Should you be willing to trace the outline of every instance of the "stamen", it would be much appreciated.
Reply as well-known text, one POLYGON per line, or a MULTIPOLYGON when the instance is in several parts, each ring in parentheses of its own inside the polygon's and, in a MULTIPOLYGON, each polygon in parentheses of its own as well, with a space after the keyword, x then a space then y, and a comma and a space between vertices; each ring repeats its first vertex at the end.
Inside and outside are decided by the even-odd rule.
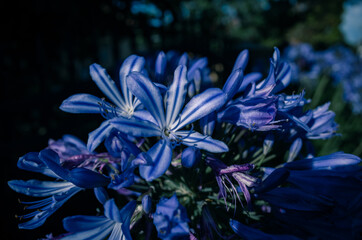
POLYGON ((117 107, 111 104, 106 102, 104 98, 103 99, 102 97, 101 102, 98 102, 101 114, 105 119, 111 119, 117 117, 118 117, 117 111, 117 107))

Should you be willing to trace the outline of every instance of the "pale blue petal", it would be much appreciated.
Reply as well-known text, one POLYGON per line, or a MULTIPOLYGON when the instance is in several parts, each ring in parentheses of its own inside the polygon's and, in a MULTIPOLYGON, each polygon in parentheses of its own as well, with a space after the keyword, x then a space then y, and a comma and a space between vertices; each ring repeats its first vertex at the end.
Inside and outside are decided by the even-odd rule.
POLYGON ((188 83, 186 77, 187 69, 184 65, 179 65, 176 69, 174 73, 174 78, 172 83, 169 89, 166 94, 167 98, 166 105, 166 124, 167 126, 171 125, 178 116, 183 106, 185 99, 186 93, 187 93, 186 89, 187 83, 188 83))
POLYGON ((110 119, 110 124, 115 128, 121 132, 137 137, 143 137, 160 136, 162 132, 158 126, 151 122, 133 118, 133 119, 120 118, 110 119))
POLYGON ((82 150, 87 151, 87 147, 86 145, 83 141, 78 138, 74 136, 69 134, 65 134, 64 136, 63 134, 63 141, 67 143, 69 143, 75 146, 80 150, 82 150))
POLYGON ((148 78, 141 74, 134 72, 128 75, 127 80, 128 86, 130 90, 142 103, 149 112, 150 112, 161 128, 165 126, 165 115, 163 105, 163 100, 161 94, 159 90, 148 78))
POLYGON ((301 160, 296 161, 287 163, 285 165, 286 168, 294 170, 300 170, 319 169, 317 170, 324 169, 331 169, 339 167, 344 167, 352 165, 357 165, 361 163, 361 159, 357 156, 351 154, 347 154, 342 152, 338 152, 324 156, 313 158, 308 158, 301 160))
POLYGON ((245 75, 241 84, 237 92, 239 92, 244 91, 247 86, 251 83, 253 83, 257 82, 262 79, 263 75, 261 73, 255 72, 253 72, 245 75))
POLYGON ((275 76, 274 71, 275 69, 271 63, 269 73, 266 79, 259 83, 256 87, 256 89, 255 96, 264 97, 268 96, 273 90, 276 84, 275 76))
POLYGON ((120 214, 121 222, 123 223, 129 227, 131 218, 136 208, 137 204, 138 203, 134 200, 129 202, 120 210, 120 214))
POLYGON ((156 121, 149 111, 145 110, 138 110, 134 112, 133 117, 137 119, 150 122, 156 125, 157 125, 157 122, 156 121))
POLYGON ((19 158, 18 162, 17 163, 18 168, 29 171, 42 173, 43 174, 54 178, 58 178, 58 175, 57 175, 50 169, 48 167, 44 162, 39 159, 39 153, 37 152, 30 152, 19 158))
POLYGON ((91 229, 97 228, 101 226, 110 225, 108 224, 113 225, 113 222, 109 219, 103 216, 93 216, 75 215, 77 216, 72 216, 64 218, 63 221, 63 225, 66 230, 70 232, 79 232, 91 229))
POLYGON ((110 120, 106 120, 108 121, 105 121, 95 130, 90 133, 89 134, 88 138, 87 147, 90 152, 92 152, 98 147, 100 143, 104 141, 104 140, 110 133, 113 128, 113 125, 110 124, 110 120))
POLYGON ((123 232, 122 228, 122 224, 118 223, 116 224, 115 224, 111 233, 109 237, 108 236, 108 240, 123 240, 132 239, 130 238, 126 238, 123 232))
POLYGON ((205 57, 203 58, 197 59, 190 67, 188 73, 187 72, 187 77, 188 81, 192 81, 194 78, 196 71, 196 70, 205 68, 207 66, 208 62, 207 58, 205 57))
POLYGON ((102 92, 116 105, 122 109, 125 104, 125 103, 115 83, 110 77, 104 68, 97 64, 92 64, 90 67, 90 74, 93 80, 97 85, 102 92))
POLYGON ((61 239, 64 240, 101 240, 108 236, 111 232, 115 224, 113 221, 102 216, 82 216, 80 215, 76 216, 66 217, 63 221, 64 228, 72 234, 66 236, 61 239))
POLYGON ((110 181, 110 178, 103 175, 95 171, 85 168, 73 168, 75 169, 70 170, 70 179, 67 181, 70 181, 76 185, 76 186, 87 189, 92 189, 96 187, 100 187, 108 185, 110 181))
POLYGON ((208 135, 210 136, 212 135, 215 128, 217 117, 216 112, 213 112, 200 119, 200 126, 201 130, 204 135, 208 135))
POLYGON ((141 176, 147 181, 151 181, 159 177, 165 173, 169 166, 171 162, 172 158, 172 150, 170 142, 164 139, 162 139, 159 141, 147 152, 151 158, 153 162, 154 163, 150 166, 141 166, 139 167, 141 176))
POLYGON ((105 188, 101 187, 96 187, 95 189, 94 187, 94 192, 97 199, 101 204, 103 204, 108 200, 109 200, 108 192, 107 192, 105 188))
POLYGON ((39 154, 39 158, 56 174, 61 178, 65 180, 67 180, 70 178, 70 174, 68 169, 63 168, 60 164, 60 160, 58 154, 54 151, 50 149, 44 149, 46 150, 42 150, 39 154))
POLYGON ((132 99, 133 97, 131 92, 129 91, 126 80, 127 75, 132 72, 139 72, 144 68, 145 62, 145 58, 134 55, 132 55, 127 58, 124 61, 120 69, 119 74, 120 87, 125 100, 128 106, 132 106, 133 101, 132 99))
POLYGON ((51 181, 27 180, 29 181, 17 180, 12 180, 8 182, 9 187, 15 191, 22 194, 29 196, 40 197, 46 197, 68 191, 70 189, 75 187, 76 186, 72 183, 65 181, 61 181, 57 182, 51 181))
POLYGON ((122 222, 120 212, 116 204, 114 198, 107 200, 104 205, 104 215, 108 218, 116 222, 122 222))
POLYGON ((103 100, 90 94, 75 94, 63 101, 60 107, 61 110, 66 112, 73 113, 100 113, 102 112, 101 108, 102 102, 103 100))
POLYGON ((291 81, 292 77, 292 73, 290 65, 284 62, 278 67, 278 73, 276 77, 276 82, 277 84, 273 90, 272 93, 276 93, 282 90, 286 87, 288 86, 291 81))
POLYGON ((24 219, 33 217, 32 219, 26 222, 21 223, 18 225, 19 229, 34 229, 42 225, 46 220, 49 217, 55 212, 67 201, 74 195, 80 191, 81 189, 77 187, 74 187, 65 192, 54 195, 42 200, 34 202, 22 202, 25 204, 31 204, 26 208, 31 209, 40 209, 21 217, 25 218, 24 219))
POLYGON ((212 112, 217 110, 226 103, 226 96, 224 92, 220 89, 216 88, 210 88, 205 91, 193 97, 187 104, 180 115, 179 120, 176 120, 172 127, 173 130, 177 130, 205 116, 212 112))
POLYGON ((233 98, 233 97, 237 92, 238 91, 243 79, 243 71, 240 69, 236 69, 238 70, 233 71, 228 78, 222 89, 227 96, 227 100, 225 101, 228 101, 233 98))
POLYGON ((191 133, 188 131, 177 131, 176 134, 178 137, 182 138, 182 143, 187 146, 191 146, 211 152, 218 153, 222 152, 226 152, 229 150, 227 145, 224 142, 217 140, 214 139, 209 136, 203 135, 195 131, 191 133))
POLYGON ((283 183, 287 180, 290 174, 290 173, 287 169, 282 167, 282 168, 275 169, 275 170, 271 172, 261 184, 257 185, 254 189, 256 193, 265 192, 267 192, 277 187, 283 183))

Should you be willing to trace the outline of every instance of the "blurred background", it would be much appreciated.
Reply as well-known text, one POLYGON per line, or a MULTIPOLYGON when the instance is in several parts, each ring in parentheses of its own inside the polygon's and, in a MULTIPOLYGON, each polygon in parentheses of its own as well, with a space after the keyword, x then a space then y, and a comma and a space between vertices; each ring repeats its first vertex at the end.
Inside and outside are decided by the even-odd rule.
POLYGON ((76 196, 52 216, 42 227, 31 231, 17 229, 18 220, 15 215, 24 213, 18 199, 27 200, 7 187, 7 181, 14 179, 31 179, 33 175, 17 168, 16 164, 19 157, 29 152, 43 150, 50 138, 59 139, 64 134, 73 134, 86 142, 88 133, 102 122, 98 115, 73 115, 59 111, 59 106, 64 99, 76 93, 91 93, 97 96, 103 96, 89 77, 89 65, 95 62, 106 68, 111 76, 116 76, 119 65, 130 53, 153 57, 159 50, 187 52, 192 56, 208 57, 210 75, 215 84, 222 84, 230 73, 235 59, 241 50, 250 49, 250 59, 247 71, 258 71, 267 76, 269 61, 275 46, 279 48, 285 61, 289 61, 293 69, 293 81, 287 91, 298 93, 305 88, 307 97, 312 99, 311 109, 330 101, 331 109, 336 112, 336 121, 340 126, 338 131, 341 135, 328 140, 314 141, 320 155, 342 151, 362 156, 362 73, 361 61, 362 49, 362 1, 325 0, 204 0, 182 1, 163 0, 143 1, 101 0, 85 1, 55 1, 36 0, 32 1, 8 1, 1 6, 0 64, 2 127, 1 131, 2 173, 2 192, 5 199, 2 229, 2 239, 38 239, 53 231, 55 235, 64 232, 60 223, 63 217, 74 214, 92 214, 96 209, 88 209, 81 201, 96 201, 91 193, 85 192, 76 196))

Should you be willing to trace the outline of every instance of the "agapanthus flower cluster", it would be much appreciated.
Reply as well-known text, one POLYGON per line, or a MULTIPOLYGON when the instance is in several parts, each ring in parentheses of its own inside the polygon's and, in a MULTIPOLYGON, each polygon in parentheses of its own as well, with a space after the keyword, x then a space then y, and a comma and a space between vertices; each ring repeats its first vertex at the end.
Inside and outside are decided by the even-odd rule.
POLYGON ((221 88, 209 85, 207 58, 192 58, 185 54, 159 52, 155 58, 132 55, 125 59, 114 81, 98 63, 90 65, 90 76, 105 96, 98 97, 85 93, 78 93, 69 97, 61 104, 60 109, 69 113, 99 114, 102 121, 98 128, 90 132, 86 143, 71 135, 65 135, 61 140, 50 140, 48 146, 39 152, 31 152, 21 157, 18 162, 19 168, 48 176, 53 180, 9 180, 9 186, 15 191, 35 198, 30 202, 20 201, 28 212, 19 217, 21 229, 33 229, 39 227, 66 202, 71 202, 71 197, 85 190, 93 191, 99 205, 89 207, 99 209, 96 216, 73 215, 63 219, 64 234, 58 236, 48 235, 47 239, 276 239, 351 239, 361 233, 361 158, 350 154, 339 152, 325 156, 316 156, 311 147, 313 140, 330 138, 337 134, 337 124, 334 120, 335 114, 329 110, 329 103, 307 111, 310 100, 304 98, 304 91, 290 95, 283 92, 292 79, 292 67, 281 59, 279 50, 275 47, 268 74, 245 71, 249 58, 249 50, 241 50, 228 77, 221 88))
POLYGON ((308 85, 315 88, 322 77, 326 77, 331 79, 335 85, 341 84, 343 88, 345 101, 351 104, 354 113, 361 113, 362 107, 362 90, 361 86, 362 78, 362 59, 350 49, 341 45, 333 46, 323 51, 315 51, 311 45, 306 43, 299 43, 287 47, 283 54, 283 58, 292 66, 292 80, 297 83, 299 82, 303 85, 308 85))

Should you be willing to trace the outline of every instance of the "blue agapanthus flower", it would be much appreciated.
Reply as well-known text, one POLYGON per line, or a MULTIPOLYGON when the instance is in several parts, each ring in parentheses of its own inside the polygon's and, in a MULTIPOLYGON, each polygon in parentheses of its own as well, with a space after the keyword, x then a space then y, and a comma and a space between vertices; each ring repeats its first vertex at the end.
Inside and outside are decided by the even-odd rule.
MULTIPOLYGON (((125 60, 120 68, 118 83, 113 81, 104 68, 97 64, 92 64, 90 67, 90 75, 99 88, 113 103, 108 103, 105 99, 94 96, 90 94, 80 93, 82 94, 76 94, 63 101, 60 107, 61 110, 72 113, 92 113, 101 114, 106 119, 110 119, 118 117, 122 117, 129 118, 137 115, 138 111, 142 109, 141 102, 136 98, 133 95, 129 90, 127 86, 126 79, 127 75, 131 72, 142 72, 145 64, 144 58, 135 55, 131 55, 125 60)), ((88 149, 93 152, 100 142, 95 145, 93 140, 92 142, 88 142, 88 149)), ((106 133, 108 134, 112 128, 108 128, 106 133)))
POLYGON ((158 237, 164 240, 179 239, 183 237, 184 238, 189 236, 189 228, 188 224, 189 220, 187 216, 186 210, 179 202, 175 193, 171 198, 167 199, 168 198, 162 198, 157 205, 155 213, 153 213, 153 221, 158 233, 158 237))
POLYGON ((58 236, 47 235, 47 239, 157 239, 233 239, 238 237, 246 239, 357 239, 362 230, 361 178, 361 158, 341 152, 317 157, 311 140, 331 138, 337 134, 336 114, 329 109, 330 103, 305 111, 311 100, 305 98, 305 91, 290 95, 284 91, 292 80, 292 67, 281 58, 279 50, 275 47, 267 76, 257 72, 246 73, 249 56, 248 49, 240 52, 229 75, 221 89, 203 85, 203 73, 207 68, 207 58, 191 58, 187 55, 160 52, 154 60, 147 61, 142 57, 132 55, 125 60, 120 69, 119 82, 115 83, 98 64, 91 65, 91 77, 112 103, 88 94, 75 94, 63 102, 60 109, 75 113, 99 113, 105 118, 98 128, 89 134, 87 145, 74 136, 64 135, 62 139, 49 141, 48 147, 39 153, 29 153, 19 159, 18 164, 19 168, 42 174, 57 180, 11 180, 8 185, 14 190, 31 197, 41 197, 38 201, 22 202, 30 212, 18 218, 29 220, 19 224, 20 228, 31 229, 41 226, 50 216, 75 194, 84 189, 91 189, 104 208, 98 208, 96 216, 75 215, 64 219, 63 224, 67 232, 58 236), (103 141, 104 145, 99 147, 103 152, 94 151, 103 141), (117 203, 123 203, 123 208, 118 208, 117 203))
POLYGON ((162 175, 168 168, 172 159, 172 149, 179 144, 183 144, 187 146, 191 146, 211 152, 224 152, 229 150, 226 144, 218 140, 215 140, 208 136, 203 135, 193 130, 180 130, 184 127, 218 109, 225 103, 226 97, 222 90, 215 88, 211 88, 200 94, 194 97, 183 107, 185 99, 187 82, 186 75, 187 71, 185 66, 180 65, 175 71, 174 76, 174 80, 163 98, 158 88, 145 76, 139 73, 131 73, 128 77, 128 87, 133 94, 138 98, 149 112, 151 116, 148 120, 117 118, 111 119, 105 122, 96 130, 99 135, 103 135, 104 130, 110 127, 116 128, 120 131, 135 137, 148 137, 157 136, 161 138, 147 153, 152 158, 153 164, 149 166, 140 166, 140 172, 141 176, 148 181, 155 179, 162 175))

